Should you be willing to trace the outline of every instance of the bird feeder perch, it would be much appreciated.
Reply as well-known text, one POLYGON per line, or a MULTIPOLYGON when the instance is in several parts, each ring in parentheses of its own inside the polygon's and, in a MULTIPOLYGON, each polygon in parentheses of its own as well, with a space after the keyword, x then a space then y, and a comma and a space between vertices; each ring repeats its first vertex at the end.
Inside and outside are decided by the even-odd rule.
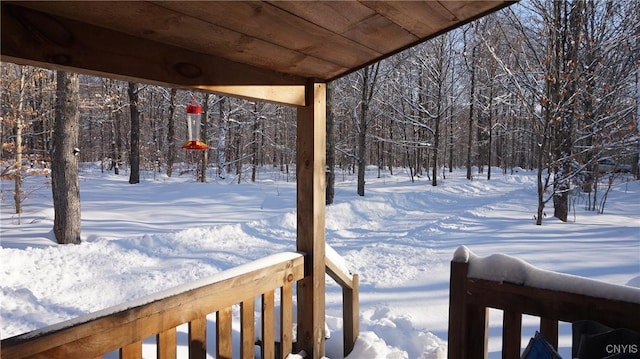
POLYGON ((195 104, 194 98, 192 98, 191 102, 192 103, 186 106, 187 120, 187 132, 188 140, 183 144, 182 149, 191 150, 206 150, 210 148, 207 144, 200 140, 200 131, 201 117, 202 107, 195 104))

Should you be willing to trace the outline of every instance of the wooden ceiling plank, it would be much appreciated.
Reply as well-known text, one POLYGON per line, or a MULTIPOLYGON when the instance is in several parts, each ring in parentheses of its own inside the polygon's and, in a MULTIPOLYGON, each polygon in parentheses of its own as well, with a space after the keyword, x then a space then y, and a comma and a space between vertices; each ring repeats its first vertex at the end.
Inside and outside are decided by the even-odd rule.
POLYGON ((373 50, 377 53, 384 53, 395 50, 401 44, 414 42, 419 39, 401 26, 380 15, 371 8, 357 1, 274 1, 270 4, 315 24, 334 33, 341 35, 373 50))
MULTIPOLYGON (((106 41, 107 49, 99 49, 100 45, 90 44, 83 48, 74 48, 74 62, 84 58, 86 71, 104 74, 113 71, 118 78, 151 76, 151 72, 157 73, 163 64, 145 54, 135 54, 138 49, 130 44, 151 44, 155 56, 195 56, 199 62, 195 67, 206 72, 197 76, 207 78, 199 82, 176 79, 175 87, 219 85, 229 85, 209 82, 250 81, 249 73, 258 69, 257 82, 264 82, 271 74, 284 73, 299 77, 313 78, 321 82, 336 79, 408 48, 494 10, 512 4, 513 0, 433 0, 429 1, 321 1, 317 2, 213 1, 58 1, 13 1, 21 6, 44 10, 79 23, 93 24, 95 28, 109 29, 138 39, 126 45, 106 41), (219 70, 225 60, 232 63, 226 68, 247 64, 247 75, 219 70), (120 58, 117 64, 109 65, 104 59, 109 57, 120 58), (134 63, 139 56, 145 59, 139 64, 127 64, 127 58, 134 63), (94 57, 100 70, 89 69, 94 57), (163 54, 170 49, 177 54, 163 54)), ((63 68, 65 60, 51 47, 57 44, 47 44, 48 48, 17 51, 28 53, 37 57, 21 59, 19 54, 13 57, 18 62, 63 68), (53 59, 44 56, 44 50, 54 52, 53 59)), ((53 26, 48 36, 64 43, 65 32, 53 26)), ((151 77, 152 82, 174 81, 172 76, 166 75, 160 80, 151 77)), ((182 66, 183 71, 191 71, 188 66, 182 66)), ((12 57, 3 52, 3 59, 12 57)), ((13 2, 3 0, 2 6, 13 2)))
POLYGON ((510 3, 514 1, 502 0, 494 0, 472 1, 448 0, 444 1, 440 0, 441 5, 458 18, 464 20, 474 18, 481 14, 483 14, 503 4, 510 3))
POLYGON ((421 2, 409 1, 388 2, 376 1, 364 1, 363 4, 380 14, 388 18, 395 23, 411 32, 416 36, 422 38, 428 37, 455 24, 456 19, 454 15, 438 1, 421 2))
POLYGON ((161 2, 157 4, 192 17, 243 33, 248 36, 273 43, 277 45, 334 63, 340 66, 349 68, 381 55, 357 43, 273 6, 268 3, 256 1, 241 1, 235 2, 217 1, 211 2, 206 6, 202 6, 200 2, 161 2))
MULTIPOLYGON (((128 81, 140 82, 187 89, 199 88, 215 90, 215 86, 247 86, 254 88, 253 92, 245 90, 245 95, 273 93, 267 90, 254 90, 266 85, 270 86, 283 85, 288 86, 288 93, 281 98, 265 98, 266 101, 282 102, 284 98, 296 98, 293 88, 303 88, 306 82, 305 78, 288 75, 190 51, 172 46, 149 41, 106 29, 62 18, 55 17, 12 5, 2 4, 2 22, 1 41, 2 61, 10 61, 15 63, 117 78, 128 81)), ((296 99, 294 104, 298 105, 300 100, 296 99)))
POLYGON ((334 75, 347 70, 343 66, 296 51, 292 50, 205 22, 199 19, 190 18, 174 11, 148 2, 137 1, 129 2, 110 2, 106 1, 86 2, 67 1, 63 2, 46 2, 20 2, 21 6, 129 34, 134 36, 189 49, 193 51, 226 58, 233 61, 249 64, 258 64, 262 67, 285 73, 290 73, 304 77, 322 78, 327 72, 334 75))
POLYGON ((360 22, 354 27, 344 33, 344 35, 366 46, 375 50, 380 53, 388 53, 397 49, 399 44, 414 43, 420 39, 385 17, 376 14, 360 22))
POLYGON ((358 1, 269 1, 270 4, 281 9, 335 33, 342 34, 349 30, 356 24, 374 15, 374 11, 358 1))

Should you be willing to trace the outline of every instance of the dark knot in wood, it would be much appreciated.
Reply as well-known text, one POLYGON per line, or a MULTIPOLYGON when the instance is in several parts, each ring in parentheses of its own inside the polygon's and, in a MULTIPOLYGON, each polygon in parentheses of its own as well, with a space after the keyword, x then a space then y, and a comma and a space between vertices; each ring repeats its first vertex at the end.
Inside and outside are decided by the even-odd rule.
POLYGON ((178 62, 174 67, 175 71, 182 76, 188 78, 195 78, 199 77, 202 73, 202 70, 197 66, 193 64, 184 62, 178 62))

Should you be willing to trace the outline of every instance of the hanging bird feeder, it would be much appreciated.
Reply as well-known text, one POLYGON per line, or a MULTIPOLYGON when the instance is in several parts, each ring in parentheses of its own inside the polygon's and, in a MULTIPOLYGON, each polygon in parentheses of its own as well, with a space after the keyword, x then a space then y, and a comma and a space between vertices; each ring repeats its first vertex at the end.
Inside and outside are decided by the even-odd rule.
POLYGON ((190 104, 186 106, 187 120, 187 132, 188 140, 183 144, 182 149, 191 150, 206 150, 210 148, 204 142, 200 140, 200 132, 201 114, 202 110, 201 106, 195 104, 195 100, 193 97, 190 104))

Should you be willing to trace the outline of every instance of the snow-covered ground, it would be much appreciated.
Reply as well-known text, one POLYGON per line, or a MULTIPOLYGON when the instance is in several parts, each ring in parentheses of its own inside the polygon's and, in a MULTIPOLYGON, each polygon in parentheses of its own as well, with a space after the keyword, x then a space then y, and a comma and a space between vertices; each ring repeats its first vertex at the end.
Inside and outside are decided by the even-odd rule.
MULTIPOLYGON (((480 257, 500 252, 520 258, 539 268, 573 274, 621 285, 640 286, 640 183, 628 177, 619 179, 609 195, 604 215, 584 211, 585 196, 578 197, 567 224, 547 216, 542 226, 535 226, 536 199, 535 173, 522 170, 506 175, 494 168, 492 181, 476 175, 473 181, 466 181, 463 171, 455 171, 433 188, 426 178, 412 183, 405 172, 376 178, 377 170, 368 173, 365 198, 357 196, 354 176, 338 173, 335 204, 327 208, 327 241, 360 277, 361 336, 350 358, 446 358, 449 274, 449 264, 457 248, 464 245, 480 257)), ((165 290, 274 253, 295 250, 295 182, 286 182, 284 175, 270 169, 260 169, 258 182, 237 184, 237 178, 221 181, 211 174, 209 184, 194 183, 192 175, 171 177, 145 172, 140 184, 128 185, 128 174, 117 176, 102 173, 89 163, 81 170, 82 245, 56 246, 52 232, 53 215, 51 190, 43 176, 30 176, 24 181, 27 195, 22 216, 13 214, 12 182, 2 181, 2 203, 0 264, 0 328, 2 339, 165 290)), ((341 291, 329 278, 327 282, 327 324, 333 335, 327 342, 327 357, 342 358, 341 291)), ((563 324, 560 331, 561 354, 569 359, 570 327, 563 324)), ((524 318, 523 347, 535 331, 535 320, 524 318)), ((490 340, 490 357, 499 358, 500 338, 490 340)), ((145 357, 155 357, 151 345, 145 345, 145 357)), ((499 313, 492 313, 492 325, 500 326, 499 313)))

